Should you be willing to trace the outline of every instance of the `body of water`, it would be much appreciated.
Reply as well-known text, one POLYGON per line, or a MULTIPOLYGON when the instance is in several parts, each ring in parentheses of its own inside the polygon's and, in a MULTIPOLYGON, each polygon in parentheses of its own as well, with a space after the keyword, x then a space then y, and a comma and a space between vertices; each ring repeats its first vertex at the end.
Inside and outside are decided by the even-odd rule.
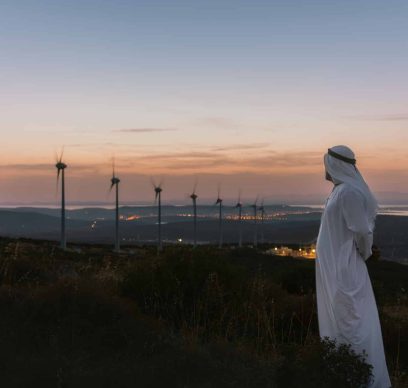
MULTIPOLYGON (((402 216, 408 216, 408 205, 380 205, 379 215, 402 216)), ((309 205, 305 204, 307 205, 296 205, 300 207, 310 208, 318 211, 322 211, 325 207, 322 205, 309 205)))
MULTIPOLYGON (((379 215, 398 216, 408 216, 408 205, 380 205, 379 215)), ((37 205, 39 204, 9 205, 0 205, 0 209, 19 209, 23 208, 44 209, 59 209, 59 205, 54 203, 55 204, 45 204, 37 205)), ((104 204, 68 205, 67 203, 66 210, 78 210, 87 208, 90 209, 106 209, 110 210, 114 209, 114 206, 104 204)), ((299 205, 284 205, 289 207, 289 208, 285 210, 290 211, 290 207, 297 208, 297 212, 303 208, 305 215, 311 211, 323 211, 325 205, 319 205, 301 204, 299 205)), ((150 208, 156 206, 152 204, 125 204, 120 207, 145 208, 150 208)), ((191 205, 187 204, 185 205, 168 205, 174 207, 181 208, 185 207, 190 209, 191 205)), ((275 208, 282 205, 265 205, 265 208, 275 208)), ((202 205, 198 205, 199 208, 212 207, 211 205, 204 204, 202 205)), ((226 208, 231 208, 232 206, 225 205, 226 208)))

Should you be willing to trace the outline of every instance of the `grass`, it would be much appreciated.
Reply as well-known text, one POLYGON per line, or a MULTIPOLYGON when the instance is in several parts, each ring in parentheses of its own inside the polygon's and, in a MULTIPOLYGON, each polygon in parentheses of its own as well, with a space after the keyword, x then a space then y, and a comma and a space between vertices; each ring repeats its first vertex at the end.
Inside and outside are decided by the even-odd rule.
MULTIPOLYGON (((200 247, 194 250, 187 247, 168 247, 159 258, 153 246, 128 249, 118 255, 101 246, 82 246, 64 253, 52 243, 23 240, 0 239, 0 358, 2 387, 40 386, 45 387, 145 387, 364 387, 370 375, 370 367, 347 347, 337 347, 329 341, 319 341, 314 290, 314 262, 263 255, 261 250, 200 247)), ((407 383, 408 345, 403 334, 408 330, 406 288, 408 268, 394 263, 372 262, 369 267, 379 306, 389 369, 392 374, 394 387, 403 387, 407 383)))

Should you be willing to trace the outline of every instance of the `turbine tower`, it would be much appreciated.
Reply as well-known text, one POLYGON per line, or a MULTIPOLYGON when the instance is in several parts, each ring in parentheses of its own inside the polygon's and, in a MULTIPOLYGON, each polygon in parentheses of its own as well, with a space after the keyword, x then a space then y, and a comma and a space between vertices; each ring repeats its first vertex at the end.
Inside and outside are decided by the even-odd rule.
POLYGON ((194 219, 193 218, 194 226, 194 243, 193 247, 195 248, 197 245, 197 202, 196 202, 198 197, 196 193, 197 182, 195 182, 193 189, 193 191, 189 198, 191 198, 193 203, 193 207, 194 219))
POLYGON ((112 176, 111 181, 110 192, 115 186, 115 192, 116 196, 115 203, 115 252, 119 252, 120 250, 119 224, 119 187, 120 179, 116 176, 115 171, 115 163, 113 159, 112 166, 112 176))
POLYGON ((215 203, 215 205, 219 205, 219 248, 221 248, 223 244, 223 240, 222 221, 222 204, 223 200, 220 197, 220 186, 218 186, 218 194, 217 199, 215 203))
POLYGON ((155 203, 157 203, 158 209, 158 228, 157 249, 157 253, 159 254, 162 249, 162 245, 161 224, 161 195, 162 189, 161 187, 162 183, 159 183, 159 185, 156 185, 154 181, 152 179, 153 188, 154 186, 155 196, 155 203))
POLYGON ((63 149, 59 157, 58 154, 56 158, 56 163, 55 167, 57 168, 57 190, 58 188, 59 180, 61 175, 61 230, 60 245, 61 249, 66 250, 66 227, 65 204, 65 170, 68 166, 62 161, 64 152, 63 149))
POLYGON ((258 243, 258 232, 257 215, 257 206, 258 196, 257 196, 254 203, 251 205, 251 209, 252 207, 254 211, 254 247, 257 247, 258 243))
POLYGON ((237 203, 234 207, 238 208, 238 213, 239 231, 239 241, 238 246, 241 247, 242 247, 242 206, 243 206, 241 202, 241 191, 239 191, 239 194, 237 203))
POLYGON ((264 220, 265 212, 264 203, 264 199, 262 199, 261 205, 258 209, 261 213, 261 242, 263 245, 264 241, 264 220))

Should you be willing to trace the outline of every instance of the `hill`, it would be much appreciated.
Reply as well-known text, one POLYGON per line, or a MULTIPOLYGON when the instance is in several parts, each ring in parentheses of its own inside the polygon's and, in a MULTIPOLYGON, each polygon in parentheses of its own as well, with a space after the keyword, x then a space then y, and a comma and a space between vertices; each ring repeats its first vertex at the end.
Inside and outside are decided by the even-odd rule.
MULTIPOLYGON (((284 387, 290 386, 317 387, 363 387, 370 373, 369 367, 346 347, 335 348, 333 343, 318 340, 314 288, 314 262, 263 255, 262 250, 228 248, 220 250, 210 246, 199 247, 195 250, 185 247, 168 247, 159 258, 152 247, 128 247, 120 254, 114 254, 103 245, 71 246, 69 251, 63 252, 50 242, 2 238, 0 242, 0 358, 2 387, 40 386, 45 387, 134 387, 135 381, 139 387, 284 387)), ((408 312, 407 291, 408 267, 389 262, 372 262, 369 267, 378 301, 389 368, 396 388, 407 382, 408 348, 407 338, 402 335, 408 328, 408 312)))

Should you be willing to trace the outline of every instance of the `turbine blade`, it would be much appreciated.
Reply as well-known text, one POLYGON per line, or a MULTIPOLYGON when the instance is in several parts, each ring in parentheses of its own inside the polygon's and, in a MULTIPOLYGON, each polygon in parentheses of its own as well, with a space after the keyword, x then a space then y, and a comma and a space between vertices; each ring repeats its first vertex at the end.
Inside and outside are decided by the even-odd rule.
POLYGON ((61 152, 59 162, 62 162, 64 153, 64 147, 63 145, 61 152))

